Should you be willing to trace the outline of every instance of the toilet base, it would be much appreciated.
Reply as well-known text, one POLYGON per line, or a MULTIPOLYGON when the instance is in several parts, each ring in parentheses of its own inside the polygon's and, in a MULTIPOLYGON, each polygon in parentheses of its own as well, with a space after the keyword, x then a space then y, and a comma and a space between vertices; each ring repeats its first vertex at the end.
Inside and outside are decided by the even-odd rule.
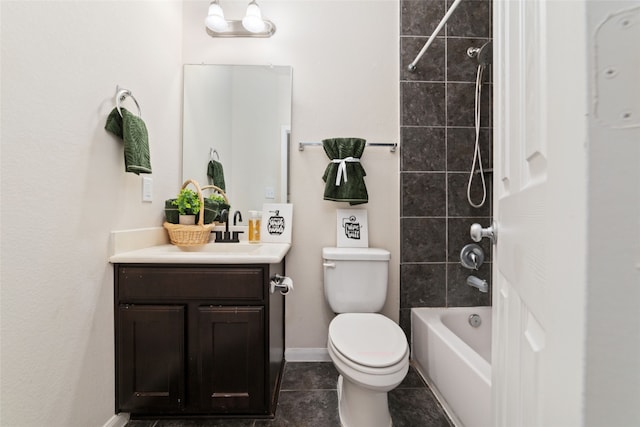
POLYGON ((389 412, 387 392, 377 392, 370 389, 366 389, 346 379, 339 374, 337 387, 339 412, 340 421, 342 427, 392 427, 392 420, 389 412))

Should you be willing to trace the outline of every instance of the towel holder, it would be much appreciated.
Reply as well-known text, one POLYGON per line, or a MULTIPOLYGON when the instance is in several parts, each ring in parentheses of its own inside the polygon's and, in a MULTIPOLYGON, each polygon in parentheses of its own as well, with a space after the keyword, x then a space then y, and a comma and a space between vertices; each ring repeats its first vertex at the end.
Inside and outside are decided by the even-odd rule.
POLYGON ((141 116, 141 109, 136 99, 132 94, 130 90, 126 89, 121 89, 118 85, 116 88, 116 107, 121 117, 122 117, 121 107, 121 103, 124 101, 127 96, 131 98, 134 102, 137 108, 138 112, 138 116, 141 116))
MULTIPOLYGON (((391 152, 395 152, 397 148, 398 143, 371 143, 367 142, 365 146, 374 146, 389 147, 390 151, 391 152)), ((299 151, 304 151, 304 147, 307 146, 320 146, 323 144, 320 142, 299 142, 299 151)))
POLYGON ((220 160, 219 153, 214 148, 210 147, 210 151, 209 156, 210 161, 213 161, 214 159, 214 154, 218 161, 220 160))

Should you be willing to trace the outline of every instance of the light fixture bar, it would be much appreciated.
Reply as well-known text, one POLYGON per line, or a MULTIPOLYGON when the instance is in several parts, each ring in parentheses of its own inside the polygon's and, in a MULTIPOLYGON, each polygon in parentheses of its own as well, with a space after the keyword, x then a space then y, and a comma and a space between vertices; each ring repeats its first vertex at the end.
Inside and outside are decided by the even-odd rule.
POLYGON ((241 20, 228 20, 228 27, 226 30, 218 32, 213 31, 205 27, 208 34, 212 37, 249 37, 266 38, 270 37, 275 33, 276 29, 275 25, 270 20, 264 20, 265 28, 263 32, 254 33, 249 31, 244 28, 241 20))
POLYGON ((274 34, 276 29, 274 24, 270 21, 263 19, 260 8, 255 0, 251 0, 246 10, 246 14, 242 20, 229 20, 225 19, 223 10, 219 4, 219 0, 212 0, 209 7, 207 16, 205 19, 205 27, 208 34, 212 37, 252 37, 265 38, 270 37, 274 34))

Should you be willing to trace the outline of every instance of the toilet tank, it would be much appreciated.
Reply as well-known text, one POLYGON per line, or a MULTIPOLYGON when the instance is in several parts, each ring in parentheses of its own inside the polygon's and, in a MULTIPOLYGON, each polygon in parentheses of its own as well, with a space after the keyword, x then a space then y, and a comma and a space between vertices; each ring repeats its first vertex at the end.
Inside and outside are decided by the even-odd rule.
POLYGON ((334 313, 346 313, 355 312, 375 313, 381 310, 386 300, 388 280, 388 269, 390 257, 390 252, 384 249, 372 248, 340 248, 328 247, 322 249, 325 297, 334 313))

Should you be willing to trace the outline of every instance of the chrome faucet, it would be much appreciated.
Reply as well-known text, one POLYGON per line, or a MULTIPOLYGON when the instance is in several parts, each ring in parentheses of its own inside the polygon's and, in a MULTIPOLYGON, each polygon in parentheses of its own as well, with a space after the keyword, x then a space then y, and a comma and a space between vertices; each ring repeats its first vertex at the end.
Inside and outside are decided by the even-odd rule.
POLYGON ((480 292, 484 293, 488 292, 488 290, 489 286, 487 281, 483 279, 481 279, 475 276, 471 275, 472 276, 468 276, 466 281, 468 285, 477 288, 480 292))
POLYGON ((484 253, 482 249, 479 245, 475 244, 466 244, 462 249, 460 253, 460 257, 462 266, 466 268, 474 270, 478 270, 483 263, 485 258, 484 253))

